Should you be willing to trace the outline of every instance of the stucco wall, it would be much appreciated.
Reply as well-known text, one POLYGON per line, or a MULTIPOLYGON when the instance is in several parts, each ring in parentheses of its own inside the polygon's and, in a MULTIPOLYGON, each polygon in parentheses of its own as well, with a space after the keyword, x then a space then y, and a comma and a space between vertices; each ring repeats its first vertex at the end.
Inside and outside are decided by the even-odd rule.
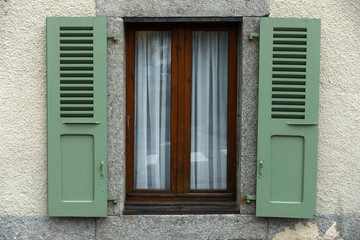
POLYGON ((15 0, 0 0, 0 115, 0 215, 47 215, 46 180, 46 168, 47 164, 46 151, 46 37, 45 30, 46 16, 95 16, 95 0, 85 0, 81 1, 65 0, 60 1, 36 0, 19 1, 15 0))
POLYGON ((297 1, 279 0, 271 0, 270 17, 321 18, 322 23, 321 40, 320 104, 319 123, 318 183, 317 204, 317 213, 360 213, 360 163, 359 159, 360 151, 359 141, 360 137, 360 68, 360 0, 301 0, 297 1))

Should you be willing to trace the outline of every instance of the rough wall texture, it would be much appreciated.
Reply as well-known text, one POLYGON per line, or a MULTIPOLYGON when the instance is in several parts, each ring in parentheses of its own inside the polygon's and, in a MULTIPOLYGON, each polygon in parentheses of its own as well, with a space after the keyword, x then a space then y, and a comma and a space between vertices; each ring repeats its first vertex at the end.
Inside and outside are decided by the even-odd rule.
POLYGON ((95 15, 95 5, 94 0, 77 1, 69 0, 58 1, 38 0, 21 1, 9 0, 0 0, 0 95, 0 134, 0 214, 31 215, 46 215, 46 187, 46 160, 46 49, 45 26, 46 16, 88 16, 95 15))
MULTIPOLYGON (((258 110, 257 105, 258 93, 259 43, 258 39, 251 41, 248 38, 250 32, 259 32, 260 22, 260 17, 244 17, 242 24, 242 30, 239 38, 240 44, 239 59, 241 59, 241 64, 238 72, 240 80, 238 86, 238 115, 237 126, 238 137, 237 160, 240 167, 240 172, 238 172, 237 192, 238 198, 256 194, 256 188, 257 144, 257 114, 258 110)), ((255 202, 253 201, 250 203, 240 205, 240 214, 255 214, 255 202)))
POLYGON ((136 0, 96 0, 97 10, 97 15, 106 16, 131 17, 210 17, 217 16, 221 17, 234 16, 264 16, 269 14, 269 6, 270 0, 192 0, 154 0, 150 1, 136 0))
POLYGON ((320 99, 319 132, 318 188, 317 213, 335 213, 339 214, 353 212, 360 213, 360 163, 359 159, 360 119, 359 109, 360 97, 360 10, 360 0, 321 0, 317 1, 309 0, 290 1, 286 0, 271 0, 271 17, 287 17, 320 18, 322 22, 321 47, 320 99))

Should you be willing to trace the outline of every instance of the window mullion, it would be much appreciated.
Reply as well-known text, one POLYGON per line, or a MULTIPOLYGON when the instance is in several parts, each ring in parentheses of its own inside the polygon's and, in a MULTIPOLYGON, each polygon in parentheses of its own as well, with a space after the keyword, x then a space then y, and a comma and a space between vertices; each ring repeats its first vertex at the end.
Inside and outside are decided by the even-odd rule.
POLYGON ((178 168, 178 155, 179 143, 178 139, 179 137, 178 126, 179 104, 179 80, 178 76, 179 72, 179 51, 178 47, 179 43, 179 30, 177 26, 174 26, 172 30, 173 34, 172 39, 172 47, 171 72, 172 76, 171 83, 171 170, 170 174, 171 184, 170 189, 171 187, 171 192, 176 193, 177 189, 178 179, 177 180, 178 174, 177 170, 178 168))
POLYGON ((185 142, 184 149, 184 188, 185 192, 190 192, 190 162, 191 140, 191 94, 192 60, 191 56, 192 54, 192 33, 191 24, 186 24, 184 43, 184 47, 185 51, 184 57, 185 65, 183 82, 184 84, 184 117, 185 115, 184 124, 185 129, 184 134, 184 144, 185 142))

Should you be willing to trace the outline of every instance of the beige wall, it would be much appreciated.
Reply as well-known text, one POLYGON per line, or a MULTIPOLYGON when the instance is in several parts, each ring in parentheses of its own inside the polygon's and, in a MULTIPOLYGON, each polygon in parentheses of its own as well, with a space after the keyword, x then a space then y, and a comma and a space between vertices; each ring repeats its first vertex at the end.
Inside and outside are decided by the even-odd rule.
POLYGON ((319 139, 318 180, 317 213, 360 213, 360 0, 271 0, 271 17, 321 18, 322 23, 321 44, 320 100, 319 139))
MULTIPOLYGON (((0 114, 0 215, 46 215, 46 95, 45 20, 46 16, 95 16, 95 0, 76 1, 70 0, 57 1, 35 0, 20 1, 10 0, 0 0, 0 114)), ((284 0, 271 0, 271 17, 298 17, 322 19, 320 104, 319 141, 318 186, 317 212, 322 213, 360 213, 360 112, 360 2, 356 0, 300 0, 296 1, 284 0)))
POLYGON ((72 0, 0 0, 0 116, 0 215, 47 215, 46 182, 46 76, 46 49, 45 26, 46 16, 95 16, 95 0, 76 1, 72 0))

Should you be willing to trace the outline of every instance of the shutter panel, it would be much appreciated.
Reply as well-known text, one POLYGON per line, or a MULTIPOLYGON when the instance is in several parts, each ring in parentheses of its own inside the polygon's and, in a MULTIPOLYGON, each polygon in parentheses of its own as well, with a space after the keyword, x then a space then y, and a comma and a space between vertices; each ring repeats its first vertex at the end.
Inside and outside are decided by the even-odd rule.
POLYGON ((68 17, 49 17, 47 21, 47 110, 48 132, 48 216, 86 216, 99 217, 107 215, 107 99, 106 86, 107 82, 106 63, 106 18, 100 17, 72 18, 68 17))
POLYGON ((314 19, 284 19, 262 18, 260 25, 260 54, 259 87, 258 140, 258 158, 256 212, 256 216, 307 218, 312 218, 316 213, 316 183, 317 167, 318 101, 319 79, 320 33, 320 20, 314 19))

